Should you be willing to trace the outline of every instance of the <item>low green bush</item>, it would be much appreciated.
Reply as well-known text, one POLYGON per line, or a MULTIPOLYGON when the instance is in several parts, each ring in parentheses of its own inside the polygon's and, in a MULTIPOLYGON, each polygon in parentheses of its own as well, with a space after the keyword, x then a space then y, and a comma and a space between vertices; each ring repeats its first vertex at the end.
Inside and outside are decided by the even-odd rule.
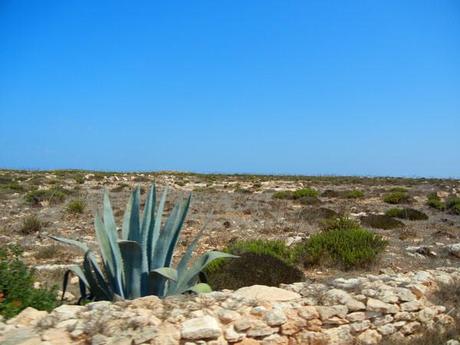
POLYGON ((404 225, 405 224, 400 221, 395 219, 387 215, 368 215, 360 218, 363 225, 374 228, 383 229, 391 229, 403 227, 404 225))
POLYGON ((276 199, 281 199, 298 200, 307 197, 311 197, 315 198, 318 197, 319 193, 315 189, 309 188, 304 188, 294 191, 283 191, 275 192, 272 197, 276 199))
POLYGON ((414 220, 427 220, 428 216, 424 213, 415 209, 409 208, 390 208, 392 209, 388 209, 385 213, 386 216, 403 219, 414 220))
POLYGON ((321 207, 320 208, 314 207, 304 207, 299 213, 299 217, 303 220, 308 222, 312 222, 321 223, 330 219, 334 220, 335 219, 340 216, 339 215, 339 214, 333 210, 327 208, 321 207))
POLYGON ((288 263, 276 256, 269 254, 249 252, 244 252, 235 260, 228 260, 217 265, 210 264, 204 272, 206 282, 215 290, 230 289, 234 290, 246 286, 257 285, 278 286, 282 283, 292 283, 304 280, 304 275, 302 271, 293 265, 288 263))
POLYGON ((383 201, 390 204, 400 204, 409 202, 410 198, 407 192, 403 191, 395 191, 389 193, 384 196, 383 201))
POLYGON ((23 221, 20 230, 20 232, 24 235, 28 235, 39 232, 42 228, 42 223, 38 217, 34 215, 33 215, 26 217, 23 221))
POLYGON ((343 194, 344 197, 348 199, 353 199, 360 198, 364 197, 364 192, 360 190, 355 190, 357 189, 353 190, 345 191, 343 194))
POLYGON ((308 196, 304 197, 297 199, 298 202, 303 205, 309 205, 307 206, 317 205, 321 204, 321 203, 320 199, 316 197, 315 197, 308 196))
POLYGON ((291 199, 292 197, 292 192, 290 191, 277 191, 279 192, 275 192, 272 196, 272 198, 277 199, 291 199))
POLYGON ((407 193, 408 191, 408 189, 404 187, 394 187, 389 190, 392 192, 398 192, 407 193))
POLYGON ((306 241, 296 246, 294 253, 295 257, 306 266, 319 264, 329 266, 338 266, 346 270, 368 266, 376 260, 379 253, 383 251, 387 243, 382 237, 368 230, 360 228, 348 229, 343 229, 338 228, 321 232, 313 235, 306 241))
POLYGON ((16 246, 9 245, 9 246, 0 247, 0 315, 8 319, 18 314, 24 309, 28 307, 32 307, 36 309, 49 311, 57 306, 57 292, 56 287, 49 289, 44 288, 34 289, 34 273, 22 262, 21 258, 22 250, 16 246))
POLYGON ((441 200, 439 196, 438 196, 436 192, 431 192, 433 193, 429 193, 427 197, 427 205, 438 210, 443 210, 445 209, 445 205, 441 200))
POLYGON ((317 197, 319 193, 315 189, 309 188, 303 188, 295 191, 294 191, 292 195, 294 200, 306 197, 317 197))
POLYGON ((66 211, 71 214, 81 214, 84 212, 86 205, 85 201, 84 201, 81 199, 74 199, 67 204, 66 211))
POLYGON ((277 286, 282 283, 290 283, 301 281, 304 277, 302 271, 295 267, 292 248, 287 247, 283 241, 279 240, 247 240, 237 241, 226 247, 223 251, 239 256, 238 260, 215 260, 207 267, 204 273, 207 281, 213 289, 235 289, 245 286, 258 284, 272 286, 277 286))
POLYGON ((450 196, 452 197, 447 198, 446 203, 445 201, 446 208, 449 212, 453 214, 460 215, 460 197, 454 196, 450 196))

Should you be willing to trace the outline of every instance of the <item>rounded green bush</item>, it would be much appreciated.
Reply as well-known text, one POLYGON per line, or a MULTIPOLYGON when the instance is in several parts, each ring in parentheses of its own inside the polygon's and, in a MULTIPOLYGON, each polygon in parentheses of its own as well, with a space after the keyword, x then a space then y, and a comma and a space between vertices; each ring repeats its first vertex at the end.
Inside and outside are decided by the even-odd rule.
POLYGON ((241 254, 237 260, 228 260, 216 266, 209 265, 204 274, 207 282, 214 290, 231 289, 235 290, 241 287, 255 285, 279 286, 282 283, 292 283, 304 280, 304 275, 302 271, 274 255, 260 253, 246 252, 241 254))
POLYGON ((410 198, 407 192, 403 191, 395 191, 385 195, 383 199, 385 203, 394 204, 398 204, 405 203, 409 202, 410 198))
POLYGON ((368 226, 373 228, 384 229, 390 229, 399 228, 404 226, 404 223, 391 217, 387 215, 367 215, 369 216, 364 216, 360 218, 363 225, 368 226))
POLYGON ((409 208, 390 208, 392 209, 388 209, 385 213, 386 216, 403 219, 414 220, 427 220, 428 216, 424 213, 415 209, 409 208))
POLYGON ((388 243, 380 236, 370 231, 360 228, 346 230, 340 229, 336 229, 322 232, 312 235, 307 241, 296 246, 294 253, 295 257, 306 266, 319 264, 333 266, 339 266, 347 270, 349 269, 367 266, 376 260, 378 254, 382 252, 388 243))

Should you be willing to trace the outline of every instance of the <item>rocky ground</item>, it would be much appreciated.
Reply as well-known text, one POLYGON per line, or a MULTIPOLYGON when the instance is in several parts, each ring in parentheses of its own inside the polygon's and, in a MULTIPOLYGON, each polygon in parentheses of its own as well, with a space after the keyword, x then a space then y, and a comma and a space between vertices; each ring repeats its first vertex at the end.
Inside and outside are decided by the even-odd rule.
MULTIPOLYGON (((212 210, 207 232, 201 241, 198 252, 222 248, 235 239, 259 238, 264 239, 281 239, 291 244, 306 238, 321 229, 320 215, 327 209, 359 220, 364 216, 372 214, 382 214, 388 209, 395 206, 409 207, 423 212, 428 215, 428 219, 414 221, 402 220, 402 226, 392 229, 370 228, 390 241, 388 247, 375 265, 351 272, 328 267, 305 267, 305 275, 315 284, 328 284, 337 279, 363 276, 367 274, 412 274, 416 271, 460 266, 460 216, 431 208, 427 204, 427 194, 436 192, 442 200, 450 195, 460 195, 460 180, 389 178, 328 177, 262 176, 250 175, 204 175, 181 173, 97 173, 77 171, 63 171, 41 172, 0 170, 0 245, 18 242, 25 250, 25 260, 40 272, 38 276, 42 284, 60 284, 63 270, 70 264, 81 262, 81 254, 50 239, 48 235, 57 235, 85 241, 92 246, 96 246, 93 225, 94 212, 101 206, 103 189, 109 190, 117 221, 121 224, 122 213, 132 187, 139 184, 144 192, 154 180, 161 190, 168 185, 171 200, 166 206, 171 209, 174 199, 193 193, 193 200, 177 253, 181 252, 203 225, 212 210), (305 187, 313 188, 319 192, 319 198, 302 203, 291 200, 273 199, 273 192, 298 189, 305 187), (382 200, 394 187, 403 187, 408 190, 409 199, 404 205, 390 205, 382 200), (61 190, 42 200, 31 198, 33 190, 61 190), (82 213, 69 212, 69 204, 74 200, 82 200, 86 205, 82 213), (31 230, 24 226, 24 220, 33 215, 41 222, 39 228, 31 230), (363 192, 363 197, 347 198, 345 192, 357 189, 363 192)), ((287 336, 274 331, 273 338, 287 336)), ((340 319, 351 321, 343 314, 340 319)), ((379 330, 377 325, 367 330, 379 330)), ((414 319, 399 321, 420 322, 414 319)), ((368 300, 357 300, 365 305, 368 300)))

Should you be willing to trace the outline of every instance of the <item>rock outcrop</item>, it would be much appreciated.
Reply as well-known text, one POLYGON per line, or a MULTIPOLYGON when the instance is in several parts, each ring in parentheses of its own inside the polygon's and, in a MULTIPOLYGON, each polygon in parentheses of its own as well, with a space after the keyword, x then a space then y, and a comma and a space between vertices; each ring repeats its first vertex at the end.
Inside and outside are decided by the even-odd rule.
POLYGON ((243 288, 234 292, 225 290, 208 294, 170 297, 162 300, 154 296, 146 297, 131 301, 107 302, 96 302, 81 306, 63 305, 48 313, 28 308, 16 317, 5 322, 0 320, 0 344, 45 345, 85 344, 102 345, 152 344, 157 345, 222 345, 226 344, 245 345, 299 345, 303 344, 336 345, 354 344, 356 340, 363 344, 371 345, 378 344, 385 338, 408 339, 419 336, 421 331, 433 329, 442 332, 453 326, 454 320, 443 305, 435 305, 429 298, 441 285, 452 285, 460 287, 460 268, 438 268, 438 269, 402 274, 367 275, 363 277, 348 279, 338 278, 329 284, 295 283, 278 288, 259 286, 243 288))

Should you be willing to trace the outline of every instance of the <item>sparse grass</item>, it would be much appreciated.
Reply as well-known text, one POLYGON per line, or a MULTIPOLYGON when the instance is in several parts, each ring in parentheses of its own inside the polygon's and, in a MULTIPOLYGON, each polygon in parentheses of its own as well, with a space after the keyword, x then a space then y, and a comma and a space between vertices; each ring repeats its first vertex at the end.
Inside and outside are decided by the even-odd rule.
POLYGON ((113 192, 120 192, 129 187, 130 186, 126 183, 121 183, 119 184, 115 187, 110 190, 113 192))
POLYGON ((399 228, 404 226, 404 223, 391 217, 387 215, 369 215, 361 217, 361 223, 365 226, 386 230, 389 229, 399 228))
POLYGON ((60 252, 62 247, 57 245, 49 245, 47 246, 41 246, 38 250, 34 255, 35 259, 43 260, 50 259, 54 257, 60 252))
POLYGON ((20 229, 21 234, 26 235, 28 235, 39 232, 42 228, 42 223, 40 219, 35 215, 30 215, 32 216, 29 216, 24 219, 20 229))
POLYGON ((85 209, 86 205, 85 201, 81 199, 74 199, 68 203, 66 208, 66 212, 72 214, 83 214, 85 209))
POLYGON ((428 216, 424 213, 415 209, 409 208, 391 208, 391 209, 386 210, 385 215, 396 218, 412 220, 427 220, 428 216))
POLYGON ((318 233, 313 235, 306 241, 297 245, 294 251, 296 259, 302 261, 305 266, 315 265, 338 266, 346 270, 368 266, 376 260, 379 253, 383 251, 387 243, 382 237, 370 231, 357 227, 359 228, 343 229, 338 228, 318 233))
POLYGON ((39 189, 28 192, 25 196, 25 200, 29 203, 34 205, 38 205, 45 200, 51 204, 55 204, 62 203, 65 199, 67 195, 71 194, 71 191, 61 187, 56 186, 51 188, 47 189, 39 189))
POLYGON ((390 204, 398 204, 407 203, 410 201, 410 197, 406 191, 394 191, 389 193, 384 196, 383 201, 390 204))
POLYGON ((335 218, 331 218, 323 220, 320 224, 321 224, 321 228, 323 231, 338 230, 347 230, 359 228, 360 226, 359 222, 353 219, 346 216, 340 216, 342 217, 335 218))

